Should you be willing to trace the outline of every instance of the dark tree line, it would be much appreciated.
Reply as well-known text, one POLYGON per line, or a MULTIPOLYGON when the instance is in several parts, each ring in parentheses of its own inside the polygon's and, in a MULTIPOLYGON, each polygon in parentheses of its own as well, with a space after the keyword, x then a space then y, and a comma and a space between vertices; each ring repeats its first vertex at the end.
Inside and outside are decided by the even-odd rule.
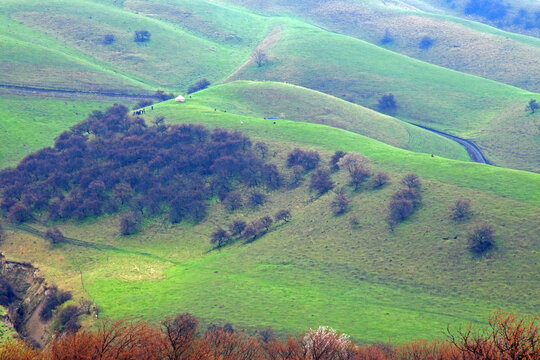
MULTIPOLYGON (((222 129, 210 130, 201 125, 186 124, 168 126, 161 122, 149 127, 142 118, 129 116, 127 107, 115 104, 104 112, 95 111, 85 120, 59 135, 54 145, 27 156, 14 168, 0 171, 1 208, 11 221, 20 223, 31 219, 34 214, 45 211, 51 220, 81 219, 116 212, 122 207, 132 212, 121 219, 122 233, 129 234, 135 231, 138 216, 168 211, 171 222, 178 222, 185 218, 199 222, 206 216, 207 200, 216 195, 225 200, 240 183, 249 186, 264 186, 270 189, 280 188, 283 179, 275 165, 266 163, 254 153, 250 139, 239 132, 232 132, 222 129)), ((264 202, 264 197, 254 192, 249 200, 254 206, 264 202)))

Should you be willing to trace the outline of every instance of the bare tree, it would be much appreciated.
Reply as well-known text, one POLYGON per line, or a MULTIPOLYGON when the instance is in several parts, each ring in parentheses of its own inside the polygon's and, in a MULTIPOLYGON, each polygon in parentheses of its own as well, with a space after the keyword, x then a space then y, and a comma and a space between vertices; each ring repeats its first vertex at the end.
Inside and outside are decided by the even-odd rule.
POLYGON ((253 61, 259 68, 263 66, 264 64, 268 62, 268 57, 265 51, 259 48, 256 48, 251 55, 251 57, 253 61))

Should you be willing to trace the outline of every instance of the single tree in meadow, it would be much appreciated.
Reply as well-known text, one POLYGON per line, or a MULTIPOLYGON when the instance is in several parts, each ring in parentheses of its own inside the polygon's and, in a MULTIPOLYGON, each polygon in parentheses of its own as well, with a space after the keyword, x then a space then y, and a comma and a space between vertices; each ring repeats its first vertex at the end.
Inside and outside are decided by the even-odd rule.
POLYGON ((481 256, 493 249, 495 247, 495 243, 494 238, 495 230, 493 226, 489 224, 482 224, 475 227, 469 235, 468 238, 469 249, 473 254, 477 256, 481 256))
POLYGON ((259 48, 256 48, 251 55, 251 58, 254 63, 260 68, 261 67, 268 62, 268 58, 267 54, 263 49, 259 48))
POLYGON ((471 205, 471 201, 467 199, 457 199, 450 209, 451 213, 451 218, 456 221, 459 221, 467 219, 472 215, 471 205))

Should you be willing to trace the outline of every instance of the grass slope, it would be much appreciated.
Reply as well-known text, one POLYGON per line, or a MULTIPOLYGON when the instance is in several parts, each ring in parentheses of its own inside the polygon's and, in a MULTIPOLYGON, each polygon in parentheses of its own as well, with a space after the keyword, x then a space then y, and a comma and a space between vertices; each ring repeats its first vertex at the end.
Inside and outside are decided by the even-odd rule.
POLYGON ((419 1, 401 2, 362 1, 326 1, 315 5, 307 1, 286 2, 281 0, 265 1, 223 0, 227 3, 237 4, 269 14, 277 15, 287 13, 295 17, 303 18, 319 26, 332 31, 356 37, 374 44, 380 44, 389 49, 430 63, 524 88, 536 92, 540 91, 540 39, 503 31, 483 24, 449 15, 442 8, 430 6, 419 1), (421 41, 426 35, 433 40, 433 46, 424 49, 419 46, 421 41), (389 41, 383 44, 386 32, 390 34, 389 41))
POLYGON ((96 109, 102 109, 118 101, 109 99, 86 97, 82 99, 78 98, 60 96, 56 98, 35 95, 31 96, 19 96, 8 93, 0 89, 0 112, 2 116, 0 123, 0 168, 16 165, 24 156, 54 143, 54 139, 58 134, 72 125, 83 120, 90 112, 96 109))
POLYGON ((260 82, 238 81, 209 88, 193 95, 193 101, 198 104, 247 116, 268 118, 277 117, 285 119, 323 124, 355 132, 375 139, 393 146, 418 152, 434 154, 448 158, 467 161, 469 157, 465 149, 455 142, 391 117, 319 92, 292 85, 274 82, 260 82))
POLYGON ((43 88, 70 89, 86 92, 98 92, 104 90, 112 92, 145 94, 151 88, 146 85, 97 62, 91 58, 63 44, 54 38, 28 28, 8 19, 3 13, 2 4, 0 4, 0 45, 2 49, 0 53, 0 84, 43 88))
POLYGON ((428 64, 390 52, 368 43, 348 37, 331 33, 299 23, 289 23, 283 27, 280 41, 270 50, 270 63, 260 69, 253 65, 244 68, 232 79, 284 81, 324 92, 361 105, 374 108, 382 94, 393 93, 398 103, 396 117, 470 139, 475 141, 491 161, 497 165, 535 171, 539 171, 540 157, 538 150, 540 114, 530 115, 524 109, 529 99, 540 96, 517 88, 428 64))
MULTIPOLYGON (((272 161, 282 165, 289 150, 296 146, 320 150, 326 162, 334 150, 357 151, 370 157, 376 170, 387 170, 392 176, 391 185, 377 191, 365 189, 357 194, 349 193, 353 200, 350 212, 343 217, 333 217, 328 208, 332 193, 318 198, 308 192, 307 183, 296 189, 270 193, 270 203, 257 210, 243 209, 235 213, 225 212, 218 203, 212 206, 207 220, 197 225, 186 223, 170 226, 160 218, 147 219, 144 233, 129 237, 119 237, 116 216, 58 225, 67 236, 97 243, 117 246, 118 251, 98 250, 68 245, 49 250, 44 241, 19 232, 8 232, 8 238, 0 247, 9 257, 31 261, 41 268, 45 275, 75 290, 76 298, 85 295, 96 301, 105 317, 143 317, 154 322, 171 313, 188 311, 202 317, 205 324, 231 321, 235 326, 251 330, 270 325, 280 332, 294 332, 324 324, 348 333, 360 341, 402 341, 418 337, 439 337, 447 324, 457 325, 466 321, 483 321, 488 312, 500 307, 508 309, 515 307, 526 313, 537 311, 540 297, 537 231, 540 176, 536 174, 438 158, 394 148, 358 134, 322 125, 281 120, 275 125, 258 117, 249 117, 214 110, 196 103, 179 104, 168 102, 156 106, 149 118, 163 114, 172 123, 193 122, 245 131, 255 141, 267 141, 276 154, 272 161), (274 212, 281 208, 290 208, 294 218, 289 224, 280 226, 250 245, 237 244, 220 251, 209 252, 208 237, 215 227, 238 218, 249 220, 274 212), (424 184, 424 204, 410 219, 391 232, 385 224, 386 208, 391 194, 398 188, 400 175, 412 171, 419 172, 424 184), (473 259, 466 250, 466 233, 473 224, 481 221, 497 224, 497 252, 485 259, 473 259), (448 219, 448 208, 457 197, 471 198, 475 213, 472 222, 457 224, 448 219), (352 230, 347 221, 352 215, 360 217, 361 229, 352 230), (79 269, 83 277, 75 276, 79 269)), ((347 181, 343 173, 337 173, 333 180, 342 185, 347 181)))
MULTIPOLYGON (((68 1, 64 0, 38 4, 30 0, 10 1, 0 4, 0 14, 26 31, 25 41, 37 43, 44 37, 55 38, 64 45, 92 60, 93 65, 107 68, 155 88, 159 86, 175 90, 183 90, 204 76, 213 82, 222 79, 241 64, 260 40, 271 30, 271 24, 263 19, 201 2, 190 2, 171 4, 155 4, 150 7, 146 1, 126 1, 123 8, 87 0, 68 1), (133 39, 135 30, 147 30, 152 34, 148 43, 135 43, 133 39), (103 45, 103 37, 108 34, 115 35, 115 41, 109 45, 103 45), (204 17, 187 6, 203 13, 204 17)), ((11 66, 17 71, 30 56, 23 52, 13 59, 11 66)), ((56 67, 61 67, 61 54, 48 56, 56 67)), ((34 76, 32 71, 26 76, 34 76)), ((26 81, 23 75, 20 82, 26 81)))

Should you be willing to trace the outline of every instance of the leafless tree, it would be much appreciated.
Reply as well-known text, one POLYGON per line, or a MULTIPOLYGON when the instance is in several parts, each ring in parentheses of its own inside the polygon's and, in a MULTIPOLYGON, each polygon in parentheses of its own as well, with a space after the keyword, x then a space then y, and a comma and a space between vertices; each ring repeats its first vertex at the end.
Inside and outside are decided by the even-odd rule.
POLYGON ((258 48, 254 50, 251 56, 252 59, 258 67, 262 67, 268 61, 268 57, 265 51, 259 48, 258 48))

